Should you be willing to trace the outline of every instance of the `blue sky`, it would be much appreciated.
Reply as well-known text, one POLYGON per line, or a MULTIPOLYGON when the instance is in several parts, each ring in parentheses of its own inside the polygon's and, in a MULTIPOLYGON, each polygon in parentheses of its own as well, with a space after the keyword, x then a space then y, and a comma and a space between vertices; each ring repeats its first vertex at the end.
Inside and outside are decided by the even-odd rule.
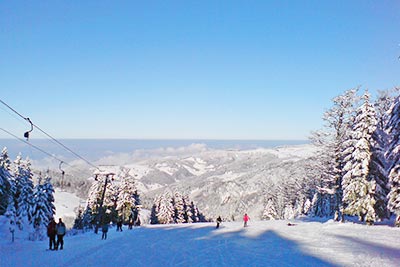
MULTIPOLYGON (((400 1, 1 1, 0 6, 0 89, 2 99, 57 138, 160 138, 177 139, 184 138, 219 139, 306 139, 312 130, 322 127, 322 114, 331 104, 331 99, 346 90, 360 85, 374 94, 378 89, 387 89, 400 85, 400 1)), ((19 135, 27 126, 17 120, 0 107, 0 126, 19 135)))

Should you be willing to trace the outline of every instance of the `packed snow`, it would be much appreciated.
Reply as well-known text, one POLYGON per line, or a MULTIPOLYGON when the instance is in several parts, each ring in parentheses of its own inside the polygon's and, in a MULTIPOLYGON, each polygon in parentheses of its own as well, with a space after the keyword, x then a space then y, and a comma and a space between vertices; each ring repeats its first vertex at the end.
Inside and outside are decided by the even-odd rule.
POLYGON ((214 223, 207 223, 172 225, 147 225, 129 230, 125 227, 123 232, 116 232, 114 228, 110 228, 107 240, 101 240, 101 234, 96 235, 92 232, 65 236, 64 251, 48 251, 48 240, 35 242, 18 239, 13 243, 2 238, 0 244, 0 267, 14 266, 64 266, 69 267, 98 266, 308 266, 377 266, 382 267, 399 266, 400 258, 400 229, 387 226, 371 226, 349 223, 292 221, 292 226, 288 226, 288 221, 251 221, 246 229, 240 222, 223 222, 220 229, 216 229, 214 223))
POLYGON ((76 216, 76 212, 78 207, 80 206, 85 207, 87 201, 78 197, 74 194, 69 192, 63 191, 59 189, 55 189, 55 202, 56 212, 54 216, 58 221, 58 218, 62 218, 65 223, 66 223, 67 227, 71 227, 73 226, 73 222, 76 216))

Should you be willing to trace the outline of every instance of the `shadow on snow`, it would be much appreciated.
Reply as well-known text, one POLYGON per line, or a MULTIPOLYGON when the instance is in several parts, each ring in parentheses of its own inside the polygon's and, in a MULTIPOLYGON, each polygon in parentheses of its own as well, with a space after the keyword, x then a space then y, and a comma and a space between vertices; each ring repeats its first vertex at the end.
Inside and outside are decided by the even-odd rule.
POLYGON ((313 256, 302 250, 296 242, 287 239, 279 235, 273 231, 266 231, 253 236, 248 235, 246 228, 230 229, 226 229, 222 228, 217 230, 213 227, 209 226, 200 228, 187 226, 178 228, 174 227, 158 228, 152 229, 159 232, 153 236, 159 239, 168 240, 168 249, 155 251, 158 262, 162 262, 164 266, 316 266, 320 267, 325 266, 336 266, 335 264, 313 256))
MULTIPOLYGON (((65 252, 44 252, 43 247, 47 242, 40 242, 33 248, 31 243, 26 243, 26 247, 19 249, 20 253, 9 253, 5 266, 63 266, 67 267, 82 266, 152 266, 156 267, 179 266, 275 266, 316 266, 320 267, 337 265, 312 255, 302 249, 298 243, 283 237, 271 230, 265 231, 250 228, 236 227, 215 229, 215 225, 205 224, 201 225, 143 227, 129 231, 120 232, 110 231, 108 240, 100 240, 100 235, 73 236, 67 240, 65 252), (31 259, 29 257, 32 253, 38 255, 31 259)), ((388 255, 396 255, 399 251, 387 251, 388 255)))
POLYGON ((385 258, 392 259, 395 264, 398 264, 400 260, 400 248, 395 248, 383 245, 360 239, 360 238, 353 237, 342 235, 335 235, 336 237, 341 238, 345 240, 349 243, 354 244, 354 246, 359 247, 361 251, 366 251, 371 252, 372 250, 375 254, 385 258))

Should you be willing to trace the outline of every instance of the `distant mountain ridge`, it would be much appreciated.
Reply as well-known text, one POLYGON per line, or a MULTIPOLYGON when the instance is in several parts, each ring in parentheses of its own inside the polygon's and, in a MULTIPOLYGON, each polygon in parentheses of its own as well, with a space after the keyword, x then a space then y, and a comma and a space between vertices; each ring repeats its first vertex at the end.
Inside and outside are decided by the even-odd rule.
MULTIPOLYGON (((229 220, 239 218, 245 211, 255 218, 260 218, 271 188, 276 188, 282 181, 304 175, 304 165, 315 149, 312 145, 303 143, 307 141, 291 141, 302 144, 276 146, 275 141, 261 141, 266 148, 251 142, 256 141, 243 141, 235 147, 234 142, 219 144, 215 143, 213 148, 201 143, 192 143, 185 139, 189 146, 180 146, 185 144, 175 140, 175 147, 170 146, 158 147, 159 143, 152 144, 153 148, 132 150, 128 147, 123 148, 128 152, 103 151, 107 146, 100 147, 90 153, 105 152, 92 162, 103 169, 109 169, 114 172, 122 166, 130 168, 132 174, 138 178, 138 186, 144 207, 150 209, 156 196, 166 190, 178 190, 189 195, 203 213, 210 218, 221 216, 229 220), (241 149, 240 146, 254 147, 250 149, 241 149), (214 148, 222 145, 223 148, 214 148)), ((72 169, 66 166, 66 176, 67 190, 75 193, 82 198, 86 196, 92 180, 87 179, 93 175, 93 171, 87 166, 81 162, 75 161, 72 169)), ((57 162, 52 172, 53 179, 57 186, 61 183, 57 162)), ((106 140, 93 140, 85 145, 95 147, 98 142, 102 143, 106 140)), ((32 166, 35 170, 39 161, 34 160, 32 166)), ((119 145, 123 144, 125 140, 118 140, 119 145)), ((43 160, 44 164, 48 164, 49 160, 43 160)))
MULTIPOLYGON (((202 139, 172 140, 131 139, 60 139, 58 140, 80 155, 87 158, 92 161, 96 161, 107 156, 123 153, 133 153, 136 151, 149 152, 154 151, 154 153, 162 151, 168 152, 168 149, 172 150, 182 148, 189 147, 200 144, 212 149, 224 149, 243 150, 261 148, 271 148, 290 145, 306 144, 310 142, 306 140, 210 140, 202 139)), ((0 139, 0 148, 7 147, 10 157, 13 158, 19 153, 34 160, 40 160, 48 156, 34 149, 20 141, 15 139, 0 139)), ((68 160, 77 160, 74 156, 60 146, 48 139, 33 139, 28 140, 30 143, 39 147, 54 155, 62 157, 68 160)))
POLYGON ((139 188, 142 193, 144 205, 150 207, 154 198, 165 190, 176 190, 189 194, 190 198, 194 200, 202 212, 211 218, 215 218, 220 215, 228 219, 237 218, 246 212, 259 219, 265 205, 266 193, 270 187, 276 187, 283 180, 304 175, 304 165, 306 161, 312 154, 315 148, 311 145, 299 145, 267 149, 243 150, 234 151, 228 150, 208 150, 189 156, 172 156, 154 159, 148 159, 132 164, 124 165, 131 169, 132 174, 137 175, 139 188))

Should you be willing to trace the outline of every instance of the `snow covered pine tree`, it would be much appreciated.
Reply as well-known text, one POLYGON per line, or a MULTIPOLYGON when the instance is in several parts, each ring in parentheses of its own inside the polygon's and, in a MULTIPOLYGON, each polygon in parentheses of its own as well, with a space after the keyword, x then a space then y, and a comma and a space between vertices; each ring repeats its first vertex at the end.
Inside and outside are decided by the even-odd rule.
POLYGON ((375 196, 376 183, 370 173, 372 135, 375 131, 377 122, 375 116, 375 111, 373 106, 370 102, 370 97, 367 91, 363 96, 364 102, 357 110, 357 114, 350 135, 350 139, 346 141, 348 149, 345 151, 344 166, 344 174, 342 182, 343 192, 343 200, 345 208, 344 210, 346 214, 359 216, 360 221, 366 221, 373 224, 376 220, 376 216, 374 207, 376 202, 375 196))

